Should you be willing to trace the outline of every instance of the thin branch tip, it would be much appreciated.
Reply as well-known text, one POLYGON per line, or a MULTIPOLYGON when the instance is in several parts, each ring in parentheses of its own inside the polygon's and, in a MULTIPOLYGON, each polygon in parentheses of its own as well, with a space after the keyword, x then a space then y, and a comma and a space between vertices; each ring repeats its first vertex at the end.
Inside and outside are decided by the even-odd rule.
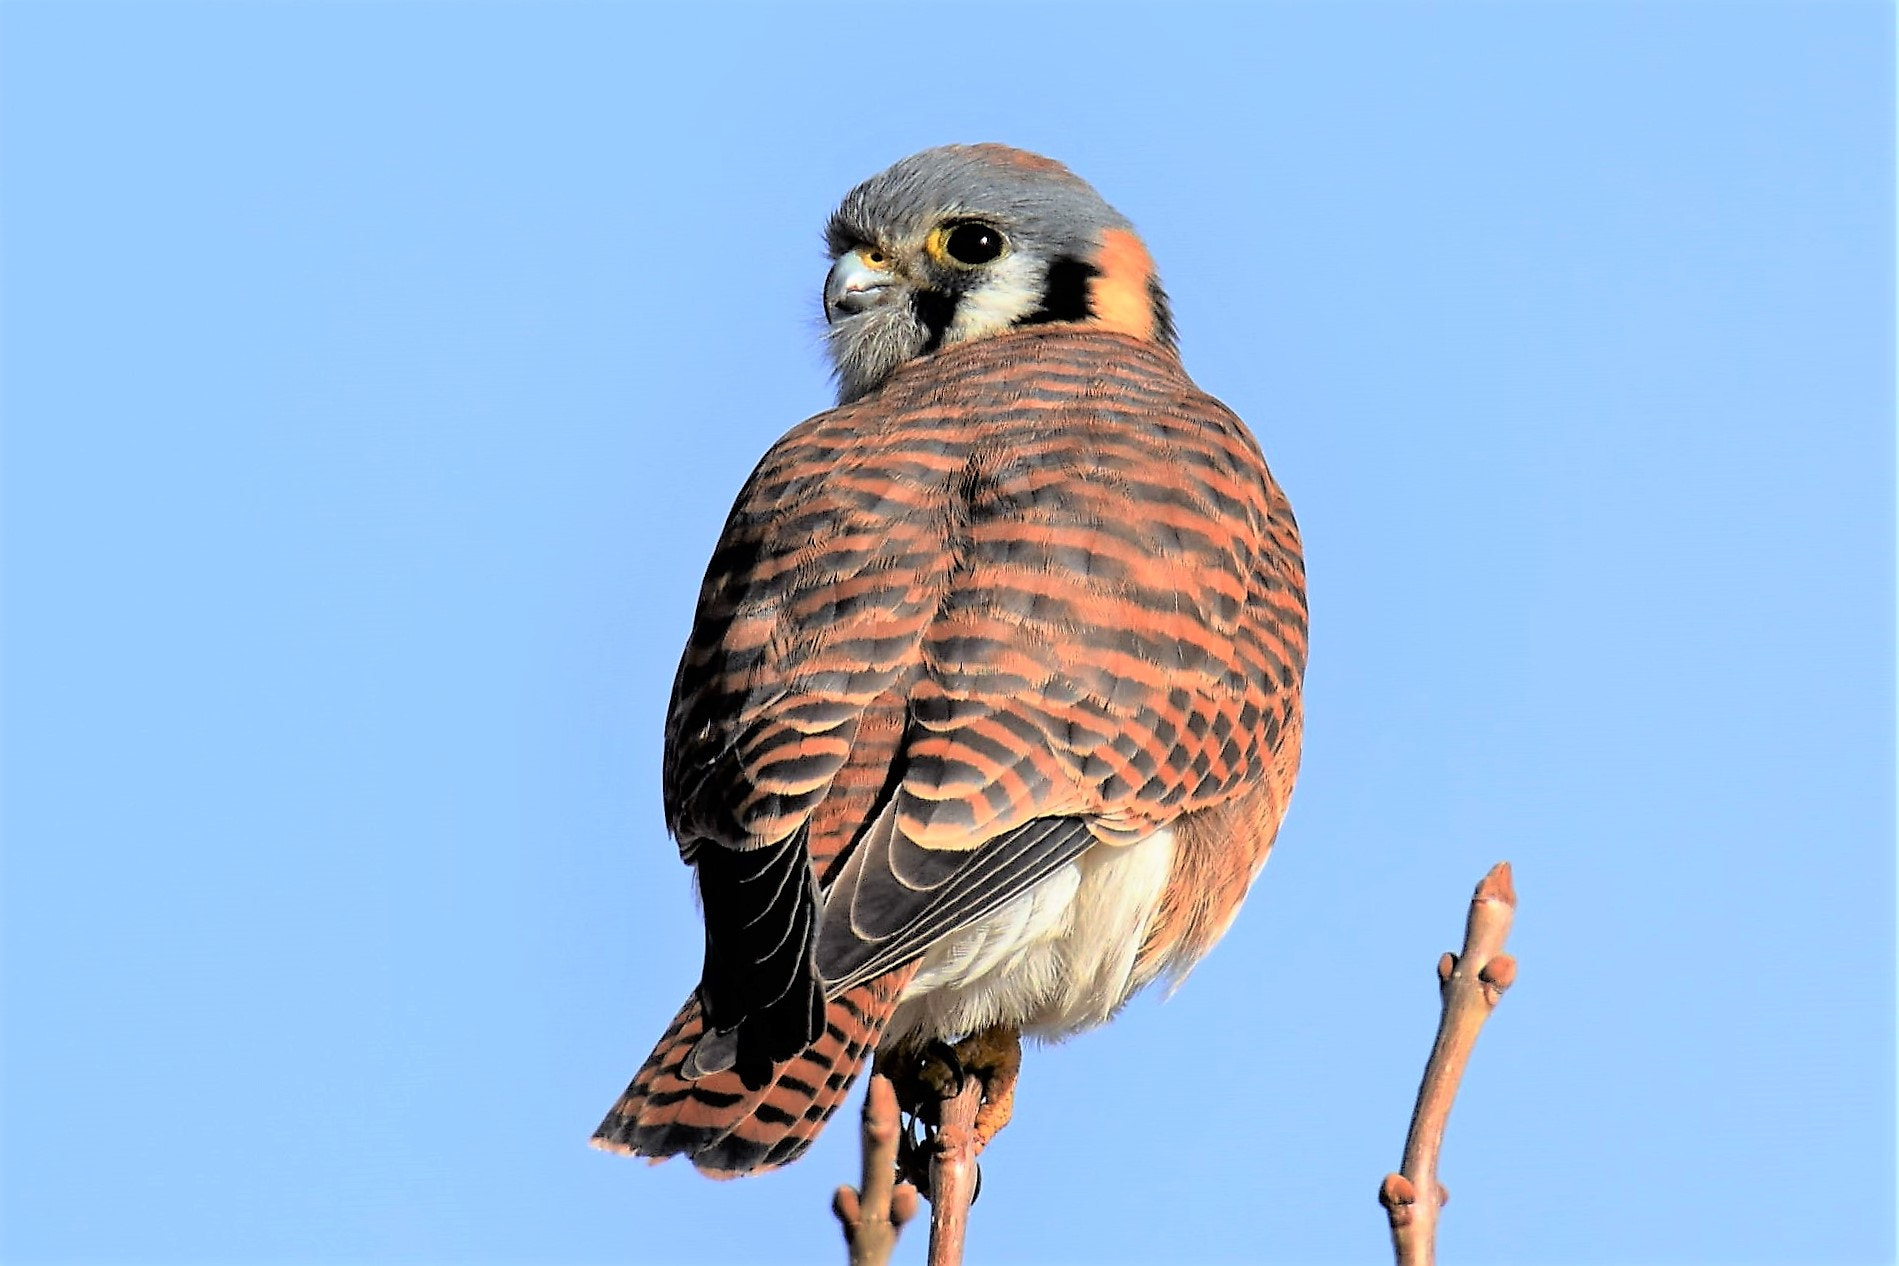
POLYGON ((1508 861, 1501 861, 1492 867, 1479 884, 1475 895, 1478 900, 1499 901, 1514 910, 1518 906, 1511 865, 1508 861))
POLYGON ((1397 1266, 1434 1266, 1435 1238, 1438 1214, 1450 1195, 1437 1178, 1438 1159, 1451 1107, 1481 1027, 1516 977, 1517 961, 1503 949, 1513 923, 1517 900, 1510 863, 1500 861, 1488 871, 1473 893, 1460 952, 1443 954, 1437 963, 1441 1009, 1438 1029, 1418 1092, 1400 1172, 1388 1175, 1380 1186, 1379 1199, 1386 1210, 1397 1266))
POLYGON ((845 1238, 851 1266, 887 1266, 902 1227, 917 1211, 916 1191, 907 1183, 898 1183, 895 1176, 900 1124, 895 1091, 888 1078, 873 1071, 866 1090, 862 1126, 863 1166, 861 1189, 840 1185, 833 1197, 833 1209, 845 1238))

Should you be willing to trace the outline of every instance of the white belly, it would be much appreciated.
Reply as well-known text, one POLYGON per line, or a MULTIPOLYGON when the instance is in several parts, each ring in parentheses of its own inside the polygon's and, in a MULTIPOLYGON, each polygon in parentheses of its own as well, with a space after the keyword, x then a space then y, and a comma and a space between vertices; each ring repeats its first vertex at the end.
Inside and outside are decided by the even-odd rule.
POLYGON ((1078 858, 981 920, 931 947, 902 996, 888 1032, 894 1037, 911 1035, 952 1040, 996 1024, 1012 1024, 1035 1036, 1057 1039, 1105 1022, 1142 982, 1131 979, 1136 956, 1169 877, 1173 856, 1173 833, 1163 829, 1130 846, 1094 845, 1078 858))

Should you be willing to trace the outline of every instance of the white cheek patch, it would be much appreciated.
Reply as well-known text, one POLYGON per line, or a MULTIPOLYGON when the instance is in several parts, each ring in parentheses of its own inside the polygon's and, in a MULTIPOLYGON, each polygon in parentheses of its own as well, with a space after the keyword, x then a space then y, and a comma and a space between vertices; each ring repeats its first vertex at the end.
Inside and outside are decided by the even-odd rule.
POLYGON ((995 334, 1011 327, 1041 306, 1045 284, 1045 273, 1032 259, 1019 253, 1011 253, 985 269, 981 283, 961 295, 954 318, 946 334, 945 343, 958 343, 995 334))

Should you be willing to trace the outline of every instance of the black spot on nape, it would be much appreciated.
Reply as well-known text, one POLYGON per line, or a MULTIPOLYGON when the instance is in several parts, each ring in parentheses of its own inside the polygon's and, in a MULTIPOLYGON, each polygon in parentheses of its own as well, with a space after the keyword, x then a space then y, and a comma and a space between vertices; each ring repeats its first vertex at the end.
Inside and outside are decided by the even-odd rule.
POLYGON ((1157 278, 1150 276, 1147 287, 1153 315, 1154 329, 1154 341, 1171 350, 1177 350, 1177 332, 1168 296, 1157 278))
POLYGON ((1022 325, 1088 320, 1094 315, 1091 294, 1092 280, 1099 275, 1099 270, 1082 259, 1063 255, 1049 265, 1040 306, 1016 323, 1022 325))
POLYGON ((958 300, 958 296, 928 289, 920 289, 914 292, 912 303, 917 320, 925 327, 928 335, 920 353, 929 354, 940 350, 948 329, 954 318, 958 300))

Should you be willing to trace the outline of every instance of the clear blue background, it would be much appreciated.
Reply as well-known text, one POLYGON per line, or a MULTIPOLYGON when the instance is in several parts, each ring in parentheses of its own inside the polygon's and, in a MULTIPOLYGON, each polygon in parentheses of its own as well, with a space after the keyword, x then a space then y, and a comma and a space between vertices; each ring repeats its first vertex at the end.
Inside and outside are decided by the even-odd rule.
POLYGON ((1491 861, 1517 865, 1521 980, 1482 1039, 1448 1137, 1443 1257, 1458 1263, 1888 1262, 1893 1259, 1893 16, 1880 4, 1162 7, 11 4, 0 15, 4 175, 4 1256, 9 1262, 841 1262, 828 1194, 857 1168, 852 1108, 798 1166, 736 1185, 593 1153, 583 1143, 698 973, 697 915, 657 804, 660 718, 700 572, 733 491, 769 442, 829 399, 817 322, 821 221, 848 186, 909 151, 950 140, 1002 139, 1065 159, 1143 228, 1175 296, 1189 370, 1254 424, 1308 534, 1313 619, 1308 763, 1279 852, 1232 935, 1176 997, 1028 1061, 1018 1121, 987 1157, 972 1262, 1378 1261, 1389 1252, 1374 1188, 1395 1162, 1437 1010, 1431 969, 1491 861))

